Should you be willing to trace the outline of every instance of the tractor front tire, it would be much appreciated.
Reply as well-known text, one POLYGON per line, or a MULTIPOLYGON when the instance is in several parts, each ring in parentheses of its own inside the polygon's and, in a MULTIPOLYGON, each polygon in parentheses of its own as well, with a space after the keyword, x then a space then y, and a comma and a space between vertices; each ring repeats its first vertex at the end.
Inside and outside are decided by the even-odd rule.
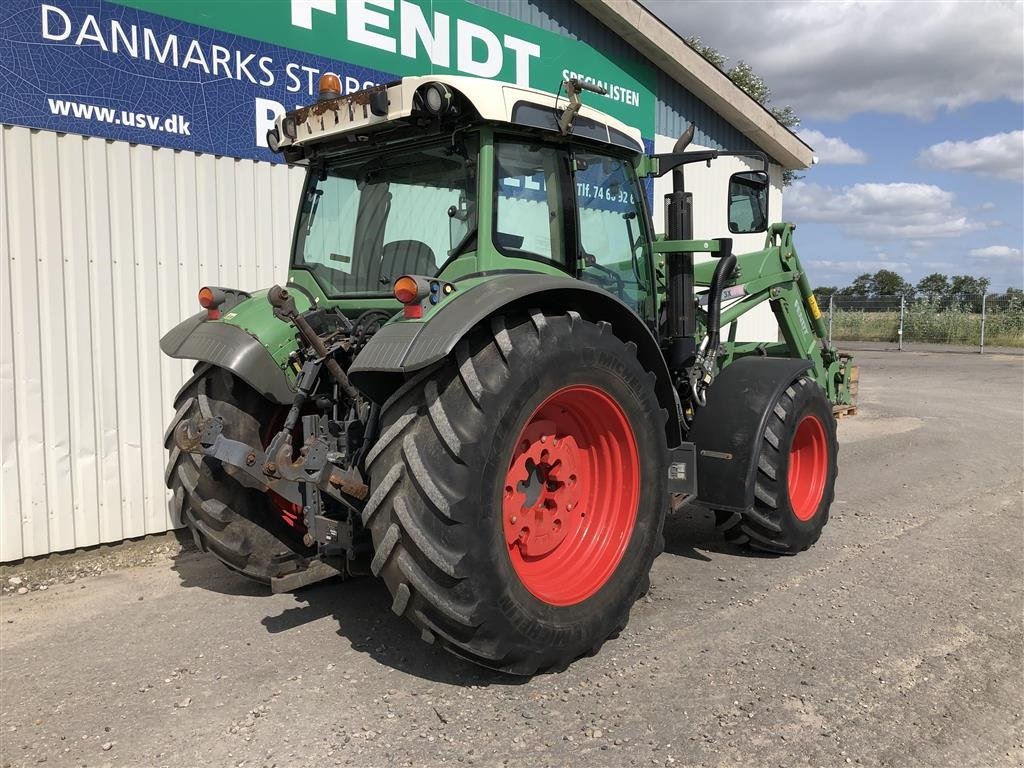
POLYGON ((828 520, 837 474, 837 452, 836 423, 831 404, 820 386, 806 376, 801 376, 781 393, 772 408, 758 449, 753 508, 743 512, 716 511, 718 527, 729 543, 761 551, 791 555, 804 551, 816 542, 828 520))
POLYGON ((590 323, 573 312, 557 316, 535 311, 521 317, 497 317, 462 340, 448 360, 410 379, 382 408, 381 435, 366 459, 372 490, 362 516, 376 546, 371 571, 384 579, 393 598, 392 611, 413 621, 426 640, 474 663, 521 676, 564 667, 580 656, 594 652, 626 624, 632 604, 648 589, 651 564, 663 547, 662 530, 667 503, 666 415, 654 392, 654 376, 638 362, 635 345, 617 339, 608 323, 590 323))
POLYGON ((273 424, 281 424, 281 406, 270 403, 242 381, 222 368, 201 367, 175 400, 176 414, 165 436, 165 447, 170 451, 164 480, 172 491, 172 507, 189 530, 200 549, 210 552, 229 568, 249 578, 268 585, 272 577, 284 575, 302 566, 305 558, 314 552, 302 543, 303 532, 294 524, 302 518, 298 510, 287 509, 284 500, 255 488, 245 474, 215 459, 181 451, 174 443, 173 432, 177 424, 198 414, 206 418, 218 416, 223 419, 225 437, 252 445, 264 445, 273 424))

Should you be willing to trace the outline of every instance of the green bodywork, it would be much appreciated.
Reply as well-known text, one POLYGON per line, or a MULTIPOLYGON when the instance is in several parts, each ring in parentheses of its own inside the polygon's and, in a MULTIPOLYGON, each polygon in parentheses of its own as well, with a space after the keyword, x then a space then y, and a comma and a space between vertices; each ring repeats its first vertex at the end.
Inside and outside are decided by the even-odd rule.
MULTIPOLYGON (((722 310, 722 328, 730 327, 728 338, 723 341, 723 367, 744 356, 765 355, 808 359, 811 364, 810 374, 825 390, 832 403, 849 404, 851 364, 824 341, 826 333, 793 242, 793 225, 783 223, 770 226, 763 250, 737 256, 737 273, 725 286, 743 285, 746 294, 722 310), (777 318, 783 341, 775 343, 737 341, 734 321, 766 300, 777 318)), ((388 294, 355 298, 330 298, 308 269, 292 267, 287 278, 299 310, 337 307, 350 318, 370 309, 395 313, 390 323, 429 323, 436 312, 483 283, 504 279, 502 273, 527 271, 567 277, 565 269, 557 264, 506 256, 491 241, 491 224, 495 216, 495 128, 480 127, 477 173, 479 237, 475 247, 447 263, 436 278, 454 284, 457 289, 426 310, 420 319, 402 317, 400 303, 388 294)), ((294 388, 298 367, 288 359, 298 346, 294 327, 274 316, 262 290, 226 311, 217 322, 236 325, 258 340, 267 350, 294 388)), ((648 224, 637 224, 639 262, 625 255, 622 264, 641 264, 645 282, 656 289, 639 300, 644 322, 652 328, 665 300, 663 273, 664 254, 683 251, 714 253, 719 249, 717 240, 673 241, 652 237, 648 224)), ((651 158, 618 150, 618 156, 635 170, 635 178, 646 175, 652 165, 651 158)), ((695 265, 695 281, 698 286, 710 286, 715 259, 695 265)), ((703 335, 703 315, 698 312, 698 336, 703 335)), ((515 137, 515 132, 501 128, 500 136, 515 137)))

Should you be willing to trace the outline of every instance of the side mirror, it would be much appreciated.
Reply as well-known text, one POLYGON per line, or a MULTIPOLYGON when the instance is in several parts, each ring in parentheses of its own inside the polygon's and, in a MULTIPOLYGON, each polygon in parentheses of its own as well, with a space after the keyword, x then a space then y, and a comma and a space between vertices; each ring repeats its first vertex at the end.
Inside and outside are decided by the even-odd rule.
POLYGON ((737 172, 730 177, 728 195, 728 227, 730 232, 736 234, 766 232, 768 224, 768 205, 769 177, 764 171, 737 172))

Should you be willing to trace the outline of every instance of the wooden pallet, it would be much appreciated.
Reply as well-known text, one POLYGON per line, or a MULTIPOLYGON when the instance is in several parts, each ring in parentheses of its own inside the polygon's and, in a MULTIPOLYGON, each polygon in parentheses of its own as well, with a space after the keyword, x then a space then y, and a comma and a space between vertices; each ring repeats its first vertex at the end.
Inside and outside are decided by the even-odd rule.
POLYGON ((857 402, 858 400, 859 376, 859 366, 853 366, 850 376, 850 391, 852 403, 847 405, 833 405, 834 416, 838 419, 856 415, 858 410, 857 402))

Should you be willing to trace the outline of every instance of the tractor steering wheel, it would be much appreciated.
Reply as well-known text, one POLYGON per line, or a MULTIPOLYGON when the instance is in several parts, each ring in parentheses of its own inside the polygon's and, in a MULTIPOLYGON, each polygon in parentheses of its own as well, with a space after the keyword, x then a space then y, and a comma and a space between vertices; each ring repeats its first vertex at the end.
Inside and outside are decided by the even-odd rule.
POLYGON ((586 253, 582 253, 582 260, 585 266, 581 274, 582 279, 590 279, 597 285, 616 294, 621 299, 625 300, 625 284, 619 273, 597 262, 595 257, 586 253), (595 271, 591 271, 592 267, 595 271))

